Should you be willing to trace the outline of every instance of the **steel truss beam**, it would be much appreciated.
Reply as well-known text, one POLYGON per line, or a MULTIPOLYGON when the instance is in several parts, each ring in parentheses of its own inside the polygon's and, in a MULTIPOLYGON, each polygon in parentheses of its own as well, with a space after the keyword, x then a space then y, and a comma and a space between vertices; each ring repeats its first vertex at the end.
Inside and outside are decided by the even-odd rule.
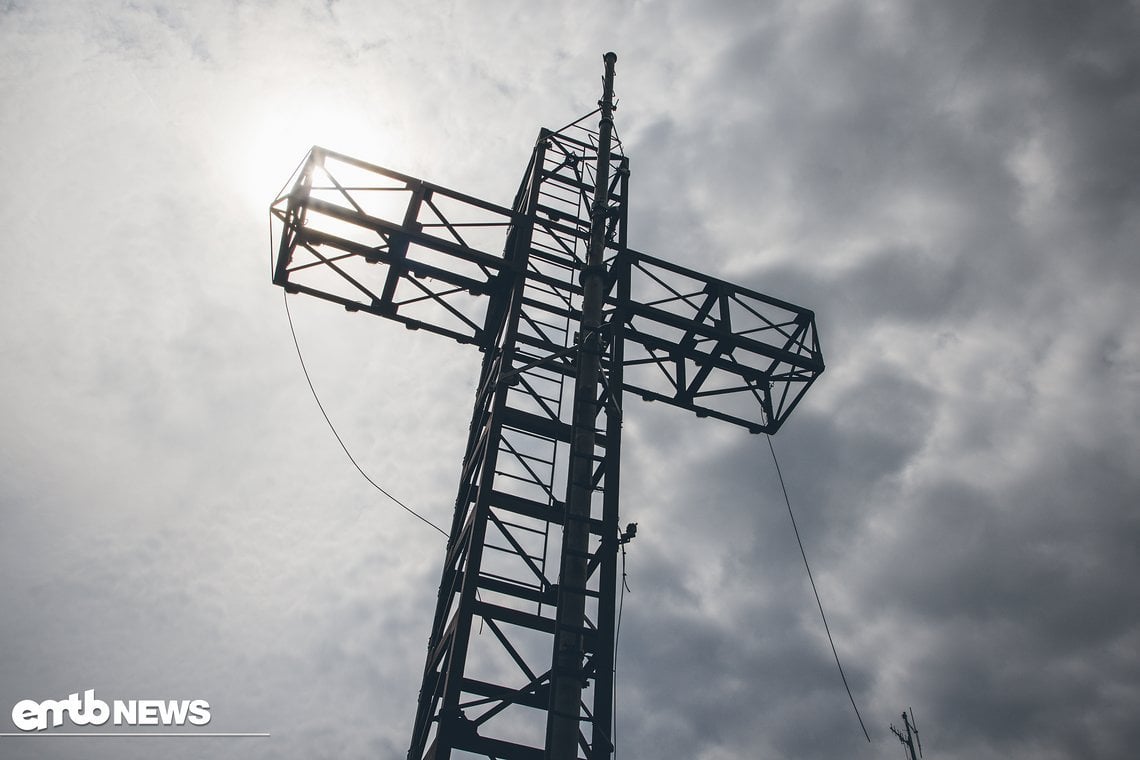
MULTIPOLYGON (((557 153, 571 162, 550 177, 532 213, 506 208, 320 148, 312 148, 289 192, 271 207, 284 230, 273 282, 292 292, 301 292, 401 322, 409 329, 423 329, 486 349, 495 342, 487 327, 489 303, 505 297, 511 276, 523 270, 536 286, 525 298, 545 301, 549 314, 558 319, 579 315, 572 301, 582 295, 580 285, 565 278, 582 266, 583 256, 565 241, 584 241, 589 221, 569 216, 558 204, 585 198, 592 189, 583 158, 571 152, 566 137, 557 153), (523 265, 506 254, 492 254, 494 237, 520 226, 537 229, 543 241, 523 265)), ((610 249, 607 307, 612 337, 627 342, 625 388, 651 401, 661 401, 758 432, 776 432, 824 367, 812 311, 624 247, 610 249)), ((535 351, 550 349, 542 324, 528 317, 528 328, 519 339, 535 351)), ((561 355, 550 367, 572 375, 570 357, 561 355)))

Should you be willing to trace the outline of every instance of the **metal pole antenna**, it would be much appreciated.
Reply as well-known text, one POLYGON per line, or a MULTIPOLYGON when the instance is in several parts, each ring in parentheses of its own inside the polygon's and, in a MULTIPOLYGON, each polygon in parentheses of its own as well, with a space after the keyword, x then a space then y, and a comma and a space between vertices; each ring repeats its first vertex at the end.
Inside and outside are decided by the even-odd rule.
POLYGON ((913 711, 909 719, 906 711, 901 714, 904 724, 905 734, 893 725, 890 725, 890 729, 902 743, 907 754, 908 760, 919 760, 922 755, 921 742, 918 736, 917 726, 913 724, 913 711), (918 739, 918 747, 916 751, 915 740, 918 739))
POLYGON ((603 56, 605 65, 595 183, 586 265, 581 276, 583 290, 573 418, 573 427, 558 597, 550 710, 548 717, 548 755, 551 760, 575 760, 578 756, 580 706, 583 683, 582 661, 589 540, 588 524, 594 488, 592 484, 602 339, 600 334, 606 285, 606 269, 603 261, 609 213, 609 173, 613 120, 613 84, 617 55, 610 51, 603 56))

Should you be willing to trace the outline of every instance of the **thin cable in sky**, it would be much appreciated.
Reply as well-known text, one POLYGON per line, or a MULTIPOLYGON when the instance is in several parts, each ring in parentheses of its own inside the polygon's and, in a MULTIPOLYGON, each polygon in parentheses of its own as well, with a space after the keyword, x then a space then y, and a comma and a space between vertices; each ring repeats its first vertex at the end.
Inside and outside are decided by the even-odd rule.
POLYGON ((804 548, 781 471, 770 435, 766 435, 767 440, 791 521, 804 564, 821 616, 826 633, 844 686, 862 730, 868 742, 871 740, 854 699, 839 658, 828 623, 804 548))
POLYGON ((611 702, 612 710, 611 744, 613 745, 613 758, 616 760, 618 751, 617 746, 618 723, 617 718, 618 703, 617 696, 617 678, 618 650, 625 591, 630 590, 627 582, 626 561, 626 552, 624 544, 620 544, 622 563, 622 573, 616 619, 614 642, 612 692, 611 702))
POLYGON ((407 512, 428 525, 447 538, 447 533, 434 523, 409 507, 378 484, 362 469, 351 453, 331 421, 316 391, 306 366, 295 330, 288 302, 288 293, 283 290, 284 303, 289 326, 298 357, 306 380, 316 403, 330 429, 351 463, 369 484, 407 512))

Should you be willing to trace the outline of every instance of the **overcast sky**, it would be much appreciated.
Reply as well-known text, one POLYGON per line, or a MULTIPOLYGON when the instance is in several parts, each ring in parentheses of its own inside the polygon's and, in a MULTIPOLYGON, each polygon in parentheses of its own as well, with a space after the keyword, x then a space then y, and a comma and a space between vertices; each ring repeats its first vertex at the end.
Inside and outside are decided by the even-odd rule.
MULTIPOLYGON (((617 51, 618 129, 631 162, 630 246, 815 309, 828 369, 774 440, 836 644, 873 742, 865 741, 837 674, 763 437, 660 405, 627 398, 621 509, 642 528, 630 547, 618 671, 618 758, 901 758, 888 725, 913 706, 927 756, 939 760, 1131 759, 1140 745, 1140 259, 1140 6, 1135 2, 437 2, 103 2, 7 0, 0 7, 0 720, 18 700, 58 698, 93 687, 103 699, 208 699, 214 732, 271 732, 270 739, 0 738, 3 758, 402 758, 406 751, 442 560, 443 538, 387 501, 354 471, 320 417, 296 360, 279 290, 270 284, 267 206, 312 143, 509 205, 539 126, 558 127, 593 109, 600 92, 601 53, 617 51)), ((449 521, 479 357, 471 348, 303 297, 291 298, 299 339, 324 405, 359 462, 384 487, 438 523, 449 521)))

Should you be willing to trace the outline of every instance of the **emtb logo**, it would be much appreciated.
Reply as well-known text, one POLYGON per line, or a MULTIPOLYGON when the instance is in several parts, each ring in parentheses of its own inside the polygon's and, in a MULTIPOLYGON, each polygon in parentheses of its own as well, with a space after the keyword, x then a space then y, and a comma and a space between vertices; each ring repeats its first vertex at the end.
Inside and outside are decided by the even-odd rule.
POLYGON ((111 722, 116 726, 182 726, 188 723, 195 726, 204 726, 210 722, 210 706, 206 700, 115 700, 110 704, 95 697, 95 689, 82 691, 82 700, 79 693, 72 693, 65 699, 37 702, 28 698, 14 704, 11 715, 14 725, 23 732, 43 731, 50 727, 61 727, 68 719, 74 726, 101 726, 111 722))

